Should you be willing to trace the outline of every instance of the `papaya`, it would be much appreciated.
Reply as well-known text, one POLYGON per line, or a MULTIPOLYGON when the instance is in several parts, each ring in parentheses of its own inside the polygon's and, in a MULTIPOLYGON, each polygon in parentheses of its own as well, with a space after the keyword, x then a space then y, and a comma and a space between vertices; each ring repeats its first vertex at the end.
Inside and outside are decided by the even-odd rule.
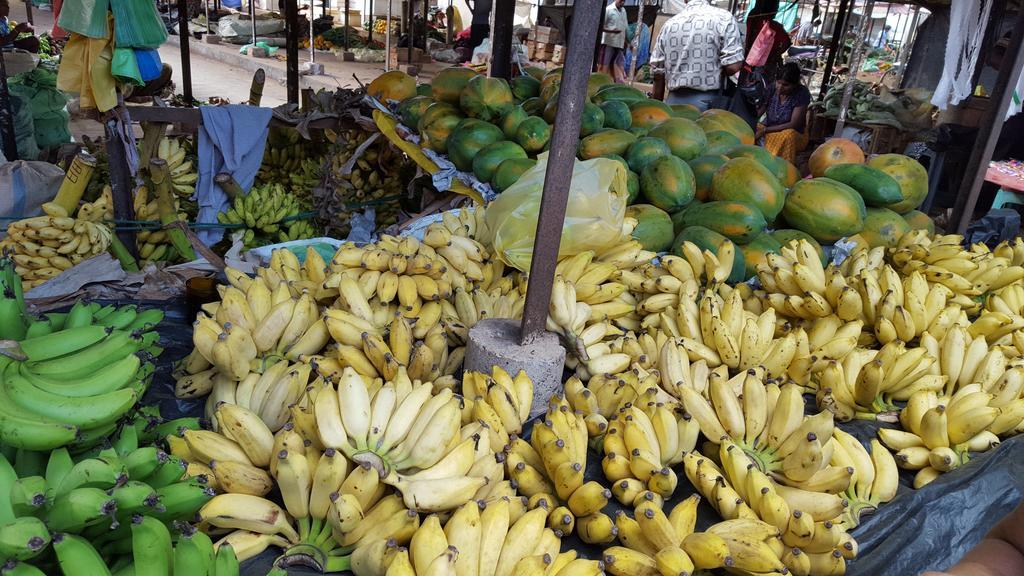
POLYGON ((730 159, 716 171, 713 177, 710 198, 716 200, 743 202, 756 207, 769 222, 773 222, 782 210, 785 198, 785 191, 781 183, 768 169, 758 162, 748 157, 743 156, 730 159))
POLYGON ((490 182, 493 188, 498 192, 503 191, 517 182, 522 175, 536 164, 536 160, 527 158, 510 158, 501 162, 494 171, 490 182))
POLYGON ((545 73, 541 79, 540 91, 540 95, 543 100, 547 101, 552 94, 559 88, 562 77, 562 68, 555 68, 545 73))
POLYGON ((516 131, 521 122, 527 119, 529 116, 521 106, 514 106, 507 111, 500 120, 499 125, 506 139, 514 139, 516 131))
POLYGON ((682 118, 673 117, 665 120, 655 126, 648 132, 649 136, 662 139, 668 146, 672 154, 687 162, 703 154, 708 142, 703 131, 695 122, 682 118))
POLYGON ((536 116, 542 115, 545 104, 541 98, 537 97, 533 97, 527 99, 522 102, 521 106, 529 115, 536 116))
POLYGON ((633 204, 639 198, 640 190, 639 175, 632 171, 627 171, 627 205, 633 204))
POLYGON ((693 159, 687 162, 694 173, 695 181, 695 199, 702 201, 706 201, 710 199, 713 177, 716 171, 730 159, 723 155, 705 155, 693 159))
POLYGON ((547 100, 542 115, 543 119, 549 124, 553 125, 557 116, 558 108, 558 99, 550 99, 552 100, 547 100))
POLYGON ((771 235, 767 233, 762 233, 746 244, 740 244, 739 247, 742 251, 745 264, 745 278, 750 278, 756 275, 758 264, 767 263, 766 256, 770 253, 779 253, 782 247, 780 243, 771 235))
POLYGON ((700 109, 691 104, 674 104, 669 106, 673 109, 673 117, 684 118, 695 122, 701 115, 700 109))
POLYGON ((706 155, 724 155, 730 150, 741 144, 740 139, 734 135, 728 132, 718 130, 706 131, 706 146, 703 152, 706 155))
POLYGON ((514 99, 508 83, 504 78, 493 78, 481 75, 477 75, 468 81, 460 96, 460 107, 467 116, 489 122, 497 120, 503 115, 505 111, 514 105, 514 99))
POLYGON ((693 173, 689 166, 682 160, 669 154, 654 159, 648 163, 640 173, 640 190, 642 195, 651 204, 669 213, 675 212, 686 206, 693 200, 695 192, 695 183, 693 173))
POLYGON ((778 158, 779 162, 785 166, 785 176, 782 180, 783 185, 788 189, 793 187, 801 178, 801 175, 797 167, 792 163, 782 158, 778 158))
POLYGON ((627 103, 619 100, 610 100, 598 105, 604 114, 604 127, 622 130, 627 130, 631 128, 632 120, 630 109, 627 103))
POLYGON ((866 208, 862 198, 855 190, 840 182, 826 178, 803 179, 796 184, 786 198, 783 209, 782 215, 790 226, 809 234, 822 244, 831 244, 844 237, 860 233, 863 228, 866 215, 866 208))
POLYGON ((649 129, 666 120, 672 117, 672 109, 661 101, 650 99, 643 100, 637 100, 630 103, 632 127, 637 128, 645 128, 649 129))
POLYGON ((588 79, 588 98, 593 97, 597 92, 599 90, 605 86, 614 84, 614 79, 609 74, 601 72, 592 72, 588 79))
POLYGON ((902 215, 902 216, 912 230, 925 230, 930 234, 935 234, 935 223, 928 215, 923 212, 916 210, 912 210, 902 215))
POLYGON ((584 160, 611 154, 623 155, 632 143, 636 141, 636 136, 626 131, 613 129, 609 129, 584 137, 579 143, 579 157, 584 160))
POLYGON ((680 218, 674 221, 683 228, 698 225, 706 227, 734 241, 742 243, 750 241, 765 231, 767 223, 762 213, 754 206, 740 202, 718 201, 713 201, 691 206, 684 210, 680 218))
MULTIPOLYGON (((670 252, 678 256, 683 256, 681 248, 683 242, 691 242, 699 248, 717 254, 720 247, 726 243, 732 243, 728 238, 706 227, 695 225, 681 229, 673 241, 670 252)), ((733 269, 727 281, 731 283, 741 282, 745 280, 746 268, 742 250, 733 243, 734 252, 733 269)))
POLYGON ((878 207, 867 207, 864 226, 860 233, 867 241, 871 247, 894 247, 902 236, 911 230, 910 225, 901 215, 889 209, 878 207))
POLYGON ((421 144, 436 152, 441 153, 447 152, 447 141, 452 131, 463 119, 461 112, 452 105, 444 102, 434 102, 424 111, 417 124, 417 129, 421 137, 421 144))
POLYGON ((649 132, 649 129, 644 127, 633 126, 627 131, 636 137, 639 138, 647 136, 649 132))
POLYGON ((614 160, 622 164, 624 169, 629 170, 629 165, 625 158, 617 154, 609 154, 602 157, 614 160))
POLYGON ((460 66, 454 66, 440 70, 434 77, 431 83, 432 91, 432 96, 435 101, 458 105, 460 101, 461 93, 471 78, 477 76, 477 73, 468 68, 460 66))
POLYGON ((754 145, 749 145, 739 144, 728 151, 724 154, 732 159, 736 158, 745 157, 754 160, 773 173, 777 175, 779 168, 776 157, 762 147, 754 145))
POLYGON ((426 96, 415 96, 405 100, 398 106, 398 112, 402 122, 406 126, 413 129, 417 128, 420 118, 429 106, 433 104, 433 100, 426 96))
POLYGON ((546 69, 541 67, 535 66, 530 66, 525 69, 525 71, 527 74, 537 80, 538 82, 542 80, 547 71, 546 69))
POLYGON ((528 154, 534 154, 542 151, 548 144, 551 134, 551 127, 541 118, 535 116, 531 116, 521 121, 515 133, 515 140, 528 154))
POLYGON ((584 137, 594 133, 601 129, 604 125, 604 113, 600 107, 590 102, 585 102, 581 117, 580 136, 584 137))
POLYGON ((662 139, 647 136, 636 140, 627 150, 625 156, 629 169, 641 174, 643 169, 652 161, 660 157, 671 154, 669 148, 662 139))
POLYGON ((706 132, 715 131, 723 131, 731 133, 743 144, 754 144, 754 134, 753 130, 749 124, 739 116, 726 110, 718 109, 712 109, 704 111, 696 121, 706 132))
POLYGON ((865 164, 848 163, 830 166, 825 172, 824 176, 846 184, 861 194, 867 206, 884 206, 902 201, 903 197, 900 185, 893 178, 883 171, 865 164))
POLYGON ((500 140, 485 147, 472 159, 472 169, 475 176, 482 182, 490 182, 498 166, 505 160, 512 158, 527 159, 527 154, 518 144, 507 140, 500 140))
POLYGON ((846 138, 830 138, 816 148, 808 159, 808 167, 813 177, 823 177, 828 168, 835 165, 852 163, 861 164, 865 163, 865 156, 858 144, 846 138))
POLYGON ((417 85, 416 90, 416 95, 421 96, 432 97, 432 86, 428 83, 422 83, 417 85))
POLYGON ((918 208, 923 203, 927 196, 929 187, 927 170, 915 159, 899 154, 883 154, 872 158, 867 162, 868 166, 878 169, 892 177, 899 185, 903 196, 903 200, 884 206, 898 213, 902 214, 918 208))
POLYGON ((503 140, 503 134, 497 126, 481 120, 470 118, 465 118, 452 131, 447 141, 448 156, 457 169, 464 172, 472 170, 474 157, 490 144, 503 140))
POLYGON ((372 97, 383 102, 392 101, 401 102, 416 95, 416 84, 415 79, 403 72, 395 70, 384 73, 373 80, 367 87, 367 94, 372 97))
POLYGON ((823 266, 826 265, 825 253, 822 247, 813 237, 806 233, 799 230, 791 229, 776 229, 769 234, 783 247, 788 246, 791 242, 795 242, 799 240, 805 240, 814 248, 822 262, 823 266))
POLYGON ((609 100, 617 100, 627 102, 639 101, 647 99, 646 95, 638 89, 622 84, 611 84, 600 87, 591 98, 592 103, 600 105, 609 100))
POLYGON ((514 98, 518 101, 523 101, 529 98, 539 96, 540 88, 540 81, 532 76, 527 75, 525 76, 517 76, 510 81, 510 86, 514 98))
POLYGON ((637 219, 638 223, 632 233, 632 237, 640 242, 645 250, 656 252, 664 252, 670 247, 674 239, 673 224, 668 214, 655 206, 647 204, 636 204, 627 207, 626 216, 637 219))

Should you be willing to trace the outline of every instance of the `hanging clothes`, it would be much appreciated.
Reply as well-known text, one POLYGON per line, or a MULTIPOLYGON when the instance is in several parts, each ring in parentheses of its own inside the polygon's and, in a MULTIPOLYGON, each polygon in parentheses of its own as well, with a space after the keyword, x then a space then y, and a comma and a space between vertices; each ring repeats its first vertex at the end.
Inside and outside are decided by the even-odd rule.
POLYGON ((107 17, 107 36, 100 38, 92 38, 73 32, 63 51, 58 71, 57 86, 62 91, 79 94, 81 108, 97 108, 101 113, 113 109, 118 103, 116 83, 112 71, 114 52, 113 39, 113 17, 107 17))
POLYGON ((947 42, 942 76, 935 90, 931 103, 941 110, 945 110, 949 105, 956 105, 972 94, 973 88, 972 81, 975 67, 981 50, 990 12, 995 0, 976 0, 967 2, 952 2, 950 10, 950 34, 947 42))

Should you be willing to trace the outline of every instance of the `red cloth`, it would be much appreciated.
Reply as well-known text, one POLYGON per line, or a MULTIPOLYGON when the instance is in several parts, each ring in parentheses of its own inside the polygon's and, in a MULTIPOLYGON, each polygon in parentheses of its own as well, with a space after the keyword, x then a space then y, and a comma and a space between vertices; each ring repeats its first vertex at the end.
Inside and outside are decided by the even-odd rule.
POLYGON ((781 60, 781 56, 791 45, 791 40, 789 35, 782 24, 764 16, 748 17, 747 24, 745 53, 749 53, 751 48, 763 25, 767 21, 771 30, 775 33, 772 48, 768 59, 769 62, 781 60))
POLYGON ((53 18, 54 23, 50 35, 52 38, 59 39, 63 39, 67 37, 67 32, 58 26, 59 17, 62 6, 62 0, 53 0, 53 18))

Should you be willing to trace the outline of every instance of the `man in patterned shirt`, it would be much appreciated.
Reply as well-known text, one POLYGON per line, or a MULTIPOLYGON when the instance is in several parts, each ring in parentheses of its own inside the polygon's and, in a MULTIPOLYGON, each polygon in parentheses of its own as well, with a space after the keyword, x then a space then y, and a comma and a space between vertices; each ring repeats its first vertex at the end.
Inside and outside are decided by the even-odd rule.
POLYGON ((722 79, 722 72, 729 77, 741 69, 744 57, 743 46, 737 22, 730 12, 710 5, 709 0, 683 0, 684 4, 681 10, 662 27, 654 47, 650 62, 654 83, 653 97, 669 104, 691 104, 703 111, 709 109, 718 94, 722 79))

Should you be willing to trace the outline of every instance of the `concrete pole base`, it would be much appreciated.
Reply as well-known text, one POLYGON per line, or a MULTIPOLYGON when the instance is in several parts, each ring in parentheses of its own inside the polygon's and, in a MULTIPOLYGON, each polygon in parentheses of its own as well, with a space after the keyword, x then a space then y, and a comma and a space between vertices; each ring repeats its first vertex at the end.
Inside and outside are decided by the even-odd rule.
POLYGON ((494 365, 502 367, 513 376, 524 369, 534 382, 534 396, 530 415, 531 419, 547 411, 549 398, 562 391, 562 377, 566 353, 555 334, 545 333, 526 346, 519 344, 520 320, 491 318, 482 320, 470 330, 465 361, 465 370, 490 373, 494 365))

